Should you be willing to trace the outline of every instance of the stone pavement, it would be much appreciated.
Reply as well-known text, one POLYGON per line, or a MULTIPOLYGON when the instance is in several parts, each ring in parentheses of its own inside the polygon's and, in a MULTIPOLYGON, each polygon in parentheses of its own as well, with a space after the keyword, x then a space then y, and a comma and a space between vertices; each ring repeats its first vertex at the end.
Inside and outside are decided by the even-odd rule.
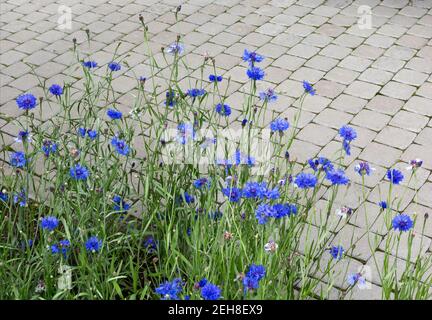
MULTIPOLYGON (((369 161, 376 169, 372 177, 366 179, 368 215, 378 216, 379 210, 376 204, 386 192, 387 184, 382 182, 387 168, 394 167, 401 169, 409 179, 409 175, 405 168, 409 159, 420 158, 424 160, 423 168, 419 169, 415 180, 408 189, 401 187, 395 189, 396 194, 403 197, 401 209, 411 213, 416 212, 421 219, 426 212, 432 212, 432 0, 357 0, 299 0, 193 0, 182 3, 177 0, 57 0, 3 0, 1 5, 0 84, 0 114, 16 117, 21 115, 15 104, 15 97, 24 92, 40 93, 38 82, 24 62, 34 64, 36 73, 50 84, 75 80, 67 74, 72 57, 69 51, 74 36, 100 65, 108 63, 120 40, 119 54, 128 53, 127 61, 134 72, 123 73, 114 80, 114 89, 123 95, 123 108, 127 109, 130 96, 126 93, 136 86, 136 75, 144 75, 149 69, 143 58, 144 46, 138 14, 142 14, 149 29, 151 47, 155 52, 174 41, 179 33, 186 48, 189 67, 195 71, 201 63, 205 51, 215 57, 219 71, 225 78, 231 77, 229 104, 241 108, 243 86, 247 81, 245 64, 240 61, 244 48, 255 50, 266 57, 264 61, 266 76, 262 88, 272 87, 279 93, 285 93, 273 106, 269 120, 276 115, 293 118, 302 91, 301 80, 307 80, 314 84, 318 95, 306 99, 300 124, 301 130, 291 149, 291 155, 301 163, 318 154, 331 158, 341 145, 336 131, 342 124, 349 124, 357 130, 359 138, 353 143, 352 156, 345 160, 352 183, 347 192, 336 200, 341 205, 347 205, 355 209, 359 206, 360 179, 352 168, 361 160, 369 161), (71 7, 72 19, 72 30, 58 30, 59 5, 71 7), (359 17, 358 8, 362 5, 370 6, 372 11, 372 28, 361 29, 357 23, 359 17), (182 7, 177 24, 173 12, 180 3, 182 7), (86 27, 91 31, 92 43, 86 46, 86 27)), ((359 211, 352 225, 343 226, 338 235, 342 242, 349 241, 352 232, 359 240, 354 252, 353 265, 370 262, 370 245, 361 232, 366 228, 364 216, 359 211)), ((420 236, 415 239, 415 250, 424 253, 431 244, 432 226, 430 222, 424 230, 425 237, 420 248, 420 236)), ((11 143, 18 129, 0 117, 0 129, 6 138, 4 143, 11 143)), ((373 291, 357 291, 355 297, 379 298, 379 279, 373 278, 373 291)), ((373 230, 378 250, 387 236, 382 227, 380 219, 373 230)), ((40 116, 42 122, 58 110, 40 116)), ((323 194, 323 202, 329 195, 323 194)))

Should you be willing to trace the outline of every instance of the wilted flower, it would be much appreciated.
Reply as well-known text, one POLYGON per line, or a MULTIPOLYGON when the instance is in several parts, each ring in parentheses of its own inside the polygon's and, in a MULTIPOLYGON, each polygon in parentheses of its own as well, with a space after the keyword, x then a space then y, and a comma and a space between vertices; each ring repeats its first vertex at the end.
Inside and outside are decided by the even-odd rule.
POLYGON ((414 159, 409 162, 410 165, 407 167, 405 168, 408 170, 414 170, 421 167, 423 163, 423 160, 419 159, 414 159))
POLYGON ((371 172, 375 170, 375 168, 372 168, 369 164, 368 162, 361 162, 355 166, 354 169, 360 176, 368 175, 368 177, 371 173, 371 172))
POLYGON ((175 42, 171 44, 165 49, 165 52, 174 55, 181 55, 184 51, 184 45, 178 42, 175 42))
POLYGON ((346 206, 344 206, 342 207, 336 211, 336 215, 340 216, 345 219, 353 213, 353 209, 346 206))
POLYGON ((269 88, 265 91, 263 91, 259 93, 260 99, 263 101, 268 102, 272 102, 277 100, 277 96, 272 88, 269 88))
POLYGON ((278 244, 272 240, 270 241, 266 244, 265 243, 264 250, 269 253, 273 253, 277 250, 278 246, 278 244))

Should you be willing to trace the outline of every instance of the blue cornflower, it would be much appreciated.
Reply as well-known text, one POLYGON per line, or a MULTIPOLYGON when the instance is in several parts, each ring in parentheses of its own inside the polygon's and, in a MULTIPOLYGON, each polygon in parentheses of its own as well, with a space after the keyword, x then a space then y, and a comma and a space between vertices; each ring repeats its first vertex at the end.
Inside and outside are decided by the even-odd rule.
POLYGON ((24 152, 17 151, 19 152, 14 152, 10 154, 10 162, 11 166, 18 168, 22 168, 26 165, 27 161, 24 152))
POLYGON ((231 113, 231 109, 229 105, 225 104, 218 103, 220 104, 217 104, 215 109, 217 113, 223 116, 229 116, 231 113))
POLYGON ((266 274, 265 266, 252 264, 249 268, 249 269, 246 273, 245 277, 243 279, 244 293, 246 294, 247 290, 251 290, 258 289, 259 285, 259 282, 266 274))
POLYGON ((380 208, 384 210, 387 209, 388 205, 387 207, 387 202, 385 201, 381 201, 377 204, 381 207, 380 208))
POLYGON ((254 278, 258 280, 258 281, 262 279, 266 274, 266 270, 264 266, 262 265, 258 265, 252 264, 246 274, 246 277, 254 278))
POLYGON ((117 139, 117 137, 113 137, 111 141, 111 145, 115 148, 116 152, 120 154, 121 155, 127 156, 129 153, 130 149, 129 147, 124 140, 117 139))
POLYGON ((252 68, 248 69, 246 73, 248 77, 252 80, 256 81, 259 80, 263 80, 265 75, 264 71, 261 68, 257 67, 250 67, 252 68))
POLYGON ((63 255, 65 259, 67 255, 67 251, 70 246, 70 241, 66 239, 59 241, 59 244, 54 244, 51 246, 51 250, 52 254, 56 254, 61 252, 63 255))
POLYGON ((343 247, 341 246, 332 246, 330 249, 330 253, 333 258, 339 260, 342 258, 344 251, 343 247))
POLYGON ((8 194, 2 191, 0 191, 0 200, 5 201, 3 202, 7 202, 9 198, 8 194))
POLYGON ((59 221, 56 217, 52 216, 46 216, 48 217, 43 217, 41 220, 41 227, 49 231, 53 231, 59 225, 59 221))
POLYGON ((278 131, 281 132, 285 131, 289 128, 289 124, 287 120, 279 118, 273 120, 270 124, 271 131, 274 132, 278 131))
POLYGON ((181 55, 184 51, 184 45, 180 43, 176 42, 175 42, 171 44, 165 49, 165 52, 170 54, 177 55, 181 55))
POLYGON ((361 162, 354 167, 355 172, 356 172, 361 176, 367 175, 369 176, 373 170, 375 170, 376 169, 372 168, 368 162, 361 162))
POLYGON ((386 176, 390 181, 393 184, 400 184, 400 183, 404 178, 404 176, 401 171, 400 171, 396 169, 389 169, 387 172, 386 176))
POLYGON ((176 98, 175 100, 176 95, 175 91, 171 89, 166 92, 166 98, 165 105, 171 108, 176 104, 176 98))
POLYGON ((29 110, 35 108, 37 104, 37 100, 35 96, 31 94, 22 94, 16 98, 16 102, 19 108, 25 110, 29 110))
POLYGON ((122 117, 122 112, 119 111, 114 109, 110 109, 107 111, 107 115, 113 120, 121 119, 122 117))
POLYGON ((118 71, 121 70, 121 66, 120 63, 114 62, 110 62, 108 65, 109 69, 114 72, 114 71, 118 71))
POLYGON ((96 68, 98 65, 96 61, 84 61, 83 64, 83 66, 90 69, 92 68, 96 68))
POLYGON ((179 200, 182 201, 186 202, 188 204, 193 203, 195 202, 195 198, 194 196, 189 194, 188 192, 184 192, 182 196, 179 197, 179 200))
POLYGON ((49 155, 57 152, 57 144, 52 141, 46 140, 43 143, 42 147, 42 151, 43 151, 45 156, 48 157, 49 155))
POLYGON ((350 142, 346 140, 343 140, 343 141, 342 145, 344 150, 346 154, 346 155, 350 156, 351 154, 351 149, 350 142))
POLYGON ((277 100, 277 96, 274 91, 273 89, 269 88, 265 91, 263 91, 259 93, 259 96, 262 101, 268 102, 272 102, 277 100))
POLYGON ((89 174, 88 169, 84 166, 80 166, 82 165, 78 164, 73 167, 70 168, 70 175, 73 179, 78 180, 85 180, 88 178, 89 174))
POLYGON ((97 132, 98 131, 94 130, 87 129, 87 134, 90 139, 93 140, 97 137, 97 132))
POLYGON ((242 190, 238 188, 234 187, 230 188, 224 188, 222 189, 222 193, 226 196, 227 196, 230 202, 239 202, 240 199, 242 195, 242 190))
POLYGON ((126 203, 119 195, 114 195, 113 199, 112 200, 114 203, 114 209, 115 211, 119 211, 121 213, 126 213, 130 208, 131 207, 130 204, 126 203))
POLYGON ((204 187, 210 188, 211 184, 211 181, 207 178, 199 178, 194 181, 194 186, 199 189, 203 188, 204 187))
POLYGON ((249 62, 249 64, 253 66, 256 63, 263 61, 264 57, 255 52, 245 49, 242 57, 245 62, 249 62))
POLYGON ((176 278, 171 282, 167 281, 162 284, 157 288, 155 290, 156 294, 162 295, 161 296, 163 301, 164 300, 177 300, 179 299, 178 295, 182 290, 182 282, 180 278, 176 278))
POLYGON ((274 200, 278 199, 280 196, 279 190, 276 186, 274 189, 267 189, 265 193, 265 196, 267 199, 274 200))
POLYGON ((178 142, 179 142, 184 145, 185 144, 189 141, 189 139, 195 140, 196 136, 196 131, 192 125, 188 123, 182 123, 184 122, 180 123, 179 123, 177 127, 178 133, 177 138, 178 142))
POLYGON ((139 80, 142 84, 143 83, 147 80, 147 77, 144 76, 140 76, 139 80))
POLYGON ((349 275, 347 279, 347 283, 351 286, 358 284, 359 287, 366 285, 366 281, 364 277, 360 274, 362 273, 357 273, 349 275))
POLYGON ((201 292, 201 297, 205 300, 217 300, 219 299, 221 295, 221 291, 219 287, 213 284, 209 283, 208 283, 202 287, 201 292))
POLYGON ((209 76, 209 81, 212 82, 221 82, 223 79, 223 77, 219 75, 216 75, 212 74, 210 75, 209 76))
POLYGON ((87 251, 92 253, 99 252, 102 247, 103 243, 103 241, 99 239, 95 236, 92 236, 86 241, 85 246, 87 251))
POLYGON ((327 172, 332 170, 335 168, 334 167, 330 160, 324 157, 319 157, 316 159, 310 159, 309 158, 308 163, 312 169, 316 172, 320 169, 319 165, 323 171, 327 173, 327 172))
POLYGON ((187 95, 193 98, 199 97, 204 95, 206 92, 207 91, 203 89, 193 88, 194 89, 189 89, 187 93, 187 95))
POLYGON ((149 254, 155 253, 157 250, 157 246, 158 244, 156 240, 151 236, 149 236, 144 242, 144 246, 149 254))
POLYGON ((31 142, 31 134, 26 130, 22 130, 24 131, 19 131, 18 135, 15 139, 16 142, 31 142))
POLYGON ((49 89, 50 93, 54 95, 54 96, 58 96, 62 95, 63 91, 63 89, 60 85, 56 84, 53 84, 49 89))
POLYGON ((273 207, 273 208, 276 212, 274 216, 274 218, 278 219, 283 217, 297 214, 297 209, 296 205, 287 203, 285 204, 275 204, 273 207))
POLYGON ((209 281, 205 278, 202 278, 197 284, 198 287, 201 288, 205 286, 208 282, 209 281))
POLYGON ((268 222, 269 218, 274 217, 278 214, 277 213, 276 209, 272 206, 268 204, 260 204, 257 208, 255 212, 255 216, 257 219, 259 224, 265 224, 268 222))
POLYGON ((314 188, 317 183, 317 178, 315 175, 307 173, 301 173, 297 175, 294 181, 294 182, 299 188, 304 189, 310 188, 314 188))
POLYGON ((392 221, 392 225, 394 230, 398 230, 404 232, 408 231, 409 230, 413 227, 413 220, 408 215, 404 214, 399 214, 401 215, 397 215, 392 221))
POLYGON ((16 205, 17 202, 21 207, 25 207, 27 203, 27 199, 26 194, 24 189, 22 189, 19 193, 14 195, 13 200, 13 201, 16 205))
POLYGON ((77 130, 78 133, 81 137, 85 137, 87 130, 85 128, 81 127, 77 130))
POLYGON ((345 172, 341 169, 334 169, 332 170, 327 172, 326 175, 326 179, 330 180, 333 186, 334 185, 345 185, 349 183, 349 179, 345 176, 345 172))
POLYGON ((251 199, 262 199, 267 193, 267 187, 265 182, 260 183, 258 182, 247 182, 244 187, 243 190, 243 197, 251 199))
POLYGON ((345 125, 346 126, 342 126, 339 130, 339 134, 345 141, 350 142, 356 139, 357 138, 357 134, 354 128, 350 127, 345 125))
POLYGON ((315 90, 312 86, 308 81, 303 81, 303 87, 306 93, 308 93, 312 96, 315 95, 316 91, 315 90))

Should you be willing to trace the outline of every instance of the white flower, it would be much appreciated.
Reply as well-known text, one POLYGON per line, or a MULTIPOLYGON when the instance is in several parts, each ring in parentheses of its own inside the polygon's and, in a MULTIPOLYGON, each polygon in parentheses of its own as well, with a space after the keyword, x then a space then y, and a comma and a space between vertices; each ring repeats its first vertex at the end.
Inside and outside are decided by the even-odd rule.
POLYGON ((278 244, 271 240, 272 241, 269 241, 266 245, 265 243, 264 250, 269 253, 273 253, 277 250, 278 246, 278 244))

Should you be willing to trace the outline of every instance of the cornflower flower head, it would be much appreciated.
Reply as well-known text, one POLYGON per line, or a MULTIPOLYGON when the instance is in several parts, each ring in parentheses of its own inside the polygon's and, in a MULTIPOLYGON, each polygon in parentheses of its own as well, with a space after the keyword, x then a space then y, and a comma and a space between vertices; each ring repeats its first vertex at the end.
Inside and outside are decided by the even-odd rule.
POLYGON ((181 55, 184 51, 184 45, 178 42, 175 42, 171 44, 165 49, 166 54, 167 53, 173 55, 181 55))
POLYGON ((86 167, 79 164, 76 165, 70 168, 70 175, 73 179, 78 180, 85 180, 88 178, 89 174, 88 170, 86 167))
POLYGON ((248 51, 250 50, 245 49, 242 57, 243 61, 247 62, 252 66, 254 66, 255 63, 258 63, 264 60, 264 57, 253 51, 248 51))
POLYGON ((103 243, 103 241, 99 239, 95 236, 91 236, 85 243, 85 247, 88 252, 95 253, 100 251, 102 247, 103 243))
POLYGON ((315 95, 316 92, 312 85, 307 81, 304 80, 303 83, 303 87, 306 93, 310 94, 311 96, 315 95))
POLYGON ((335 260, 339 260, 342 259, 344 251, 343 247, 339 245, 340 246, 333 246, 329 249, 330 253, 330 254, 335 260))
POLYGON ((302 189, 314 188, 316 185, 318 181, 316 176, 312 174, 306 173, 301 173, 297 175, 294 181, 294 182, 297 186, 298 187, 302 189))
POLYGON ((179 300, 178 294, 182 291, 183 284, 180 278, 177 278, 172 281, 171 282, 167 281, 161 284, 155 289, 155 293, 160 295, 162 300, 179 300))
POLYGON ((195 187, 199 189, 206 188, 210 188, 211 184, 211 180, 207 178, 198 178, 200 179, 196 179, 193 184, 194 184, 195 187))
POLYGON ((19 143, 28 142, 28 143, 32 141, 32 135, 26 130, 21 130, 23 131, 19 131, 18 135, 15 139, 16 142, 19 143))
POLYGON ((405 214, 400 214, 396 216, 395 216, 393 220, 392 221, 392 226, 394 230, 398 231, 405 232, 409 230, 413 227, 413 221, 409 215, 405 214))
POLYGON ((118 139, 118 137, 114 136, 111 141, 111 145, 115 148, 116 152, 121 155, 126 156, 129 154, 130 149, 129 147, 124 140, 118 139))
POLYGON ((16 102, 19 108, 25 110, 29 110, 35 108, 37 104, 37 100, 35 96, 31 94, 27 93, 25 94, 20 95, 16 98, 16 102))
POLYGON ((26 193, 24 189, 21 190, 21 191, 13 196, 13 201, 15 204, 19 204, 19 206, 24 207, 26 206, 27 202, 27 198, 26 193))
POLYGON ((122 112, 119 111, 114 109, 110 109, 107 111, 107 115, 113 120, 121 119, 122 117, 122 112))
POLYGON ((327 172, 326 175, 326 180, 327 178, 330 182, 331 180, 332 185, 345 185, 349 183, 349 180, 347 176, 346 178, 345 172, 341 169, 334 169, 332 170, 327 172))
POLYGON ((187 95, 193 98, 204 96, 206 94, 206 90, 202 89, 194 88, 188 90, 187 95))
POLYGON ((281 118, 277 118, 270 123, 270 128, 272 132, 276 132, 277 131, 281 133, 282 132, 288 130, 289 126, 289 124, 287 120, 281 118))
POLYGON ((89 69, 94 68, 96 68, 98 65, 96 61, 84 61, 83 64, 83 66, 89 69))
POLYGON ((220 103, 216 105, 215 109, 217 113, 223 116, 227 116, 226 117, 230 115, 232 111, 231 110, 230 106, 226 104, 224 104, 220 103))
POLYGON ((400 171, 396 169, 389 169, 386 174, 386 177, 389 179, 391 183, 397 185, 401 183, 399 182, 402 182, 404 178, 404 176, 401 171, 400 171))
POLYGON ((113 199, 111 200, 114 202, 114 206, 113 209, 121 213, 125 213, 129 210, 131 206, 126 202, 122 199, 122 197, 118 195, 114 195, 113 199))
POLYGON ((63 87, 61 87, 61 86, 57 84, 54 84, 50 86, 49 91, 52 95, 57 96, 57 97, 62 95, 63 93, 63 87))
POLYGON ((57 145, 55 142, 47 140, 43 141, 42 150, 45 156, 48 157, 52 154, 56 153, 57 151, 58 146, 57 145))
POLYGON ((275 92, 272 88, 268 88, 266 91, 263 91, 259 93, 260 100, 264 101, 265 102, 272 102, 277 100, 277 96, 275 92))
POLYGON ((249 68, 246 73, 249 78, 250 79, 254 81, 263 80, 265 75, 264 71, 261 68, 253 66, 249 68))
POLYGON ((234 187, 228 187, 222 189, 222 193, 226 196, 227 196, 230 202, 239 202, 239 201, 241 198, 242 194, 242 190, 238 188, 234 187))
POLYGON ((114 62, 115 61, 111 62, 108 65, 108 67, 112 72, 121 70, 121 66, 120 63, 114 62))
POLYGON ((19 152, 14 152, 10 154, 10 162, 11 166, 18 168, 22 168, 26 165, 27 161, 24 152, 17 151, 19 152))
POLYGON ((419 159, 414 159, 409 162, 409 166, 405 169, 409 171, 413 170, 413 171, 417 169, 418 168, 420 168, 423 164, 423 160, 419 159))
POLYGON ((221 82, 223 79, 223 77, 219 75, 216 75, 212 74, 210 75, 209 76, 209 81, 211 82, 218 83, 216 82, 221 82))
POLYGON ((262 183, 256 182, 247 182, 243 188, 243 194, 242 194, 244 198, 253 199, 261 199, 265 197, 267 193, 267 187, 265 182, 260 182, 262 183))
POLYGON ((365 176, 365 175, 369 176, 373 170, 374 172, 375 170, 375 168, 372 168, 368 162, 359 162, 354 168, 355 172, 356 172, 361 176, 365 176))
POLYGON ((218 300, 221 296, 221 291, 219 287, 215 285, 208 282, 201 288, 201 297, 205 300, 218 300))
POLYGON ((41 220, 41 227, 46 230, 51 231, 53 231, 59 225, 59 221, 56 217, 52 216, 46 216, 48 217, 43 217, 41 220))

